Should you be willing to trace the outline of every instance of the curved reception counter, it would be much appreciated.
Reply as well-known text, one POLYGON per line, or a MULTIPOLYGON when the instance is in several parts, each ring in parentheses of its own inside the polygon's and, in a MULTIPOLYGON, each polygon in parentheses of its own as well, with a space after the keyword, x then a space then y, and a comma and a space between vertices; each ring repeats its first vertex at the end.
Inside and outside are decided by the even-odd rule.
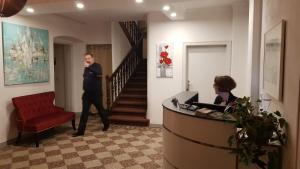
POLYGON ((238 167, 237 157, 229 152, 232 150, 228 145, 228 137, 234 133, 235 129, 234 124, 231 122, 235 119, 225 120, 220 115, 202 116, 198 116, 195 112, 180 108, 174 104, 172 99, 176 98, 179 103, 194 102, 198 101, 198 92, 183 92, 163 102, 163 122, 164 160, 164 168, 169 169, 237 169, 238 167))

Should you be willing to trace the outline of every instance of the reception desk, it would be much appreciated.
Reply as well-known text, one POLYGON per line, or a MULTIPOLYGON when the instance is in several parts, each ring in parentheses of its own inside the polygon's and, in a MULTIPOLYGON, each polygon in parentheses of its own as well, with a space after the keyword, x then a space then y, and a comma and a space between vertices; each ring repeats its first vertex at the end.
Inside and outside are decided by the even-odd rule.
POLYGON ((164 160, 164 168, 169 169, 237 169, 238 167, 237 157, 229 152, 232 150, 228 145, 228 137, 234 133, 235 129, 233 122, 234 119, 225 120, 220 116, 197 116, 195 112, 176 107, 172 102, 172 98, 177 98, 180 103, 198 101, 198 92, 183 92, 169 99, 168 99, 163 102, 163 122, 164 160))

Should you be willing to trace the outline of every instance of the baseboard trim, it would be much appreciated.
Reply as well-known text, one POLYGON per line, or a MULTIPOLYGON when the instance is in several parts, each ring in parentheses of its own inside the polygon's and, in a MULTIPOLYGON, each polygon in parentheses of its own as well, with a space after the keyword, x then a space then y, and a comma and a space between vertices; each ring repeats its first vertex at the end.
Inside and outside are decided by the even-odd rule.
POLYGON ((158 128, 163 128, 163 125, 161 124, 150 124, 149 127, 158 128))
POLYGON ((17 138, 15 138, 17 137, 13 138, 7 141, 0 143, 0 147, 1 149, 9 145, 11 145, 15 143, 17 138))

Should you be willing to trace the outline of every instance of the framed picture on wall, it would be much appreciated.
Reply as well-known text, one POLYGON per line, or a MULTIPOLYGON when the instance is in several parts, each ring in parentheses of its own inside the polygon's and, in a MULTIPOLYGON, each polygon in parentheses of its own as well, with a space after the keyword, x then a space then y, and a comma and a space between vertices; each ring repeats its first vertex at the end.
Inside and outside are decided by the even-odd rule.
POLYGON ((283 65, 284 59, 285 37, 285 29, 286 23, 283 19, 279 24, 276 25, 267 32, 265 33, 264 38, 264 51, 263 74, 263 89, 265 93, 269 95, 275 99, 280 101, 282 100, 283 92, 283 65))
POLYGON ((157 78, 173 78, 173 55, 174 51, 173 44, 169 43, 161 43, 157 45, 157 49, 156 66, 157 78))
POLYGON ((39 29, 21 25, 4 22, 2 22, 3 53, 4 82, 6 86, 12 85, 27 84, 34 83, 49 82, 49 35, 48 30, 39 29))

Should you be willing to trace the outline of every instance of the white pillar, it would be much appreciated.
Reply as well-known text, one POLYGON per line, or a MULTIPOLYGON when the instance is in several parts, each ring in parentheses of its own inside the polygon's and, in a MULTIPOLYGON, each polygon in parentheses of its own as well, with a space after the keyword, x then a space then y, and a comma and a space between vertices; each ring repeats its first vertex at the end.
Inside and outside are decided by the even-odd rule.
POLYGON ((260 58, 261 40, 261 36, 262 14, 262 0, 249 0, 249 28, 248 59, 248 78, 247 76, 248 84, 248 91, 253 101, 255 101, 260 98, 259 97, 260 67, 260 58))

